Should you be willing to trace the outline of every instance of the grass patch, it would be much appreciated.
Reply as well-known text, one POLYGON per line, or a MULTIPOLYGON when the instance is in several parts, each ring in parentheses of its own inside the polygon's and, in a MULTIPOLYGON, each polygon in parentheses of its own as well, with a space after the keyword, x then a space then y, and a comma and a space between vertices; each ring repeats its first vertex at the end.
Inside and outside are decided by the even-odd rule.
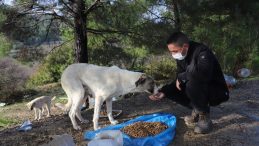
POLYGON ((25 119, 30 118, 30 116, 32 113, 26 106, 27 103, 32 100, 38 97, 43 96, 49 96, 54 97, 52 96, 57 96, 57 97, 53 103, 53 105, 58 102, 63 104, 67 103, 67 97, 65 93, 61 87, 59 83, 51 83, 53 84, 49 84, 42 86, 38 87, 34 87, 37 92, 37 94, 23 98, 21 101, 1 107, 0 108, 0 129, 4 129, 9 127, 13 125, 16 125, 20 123, 25 119))
POLYGON ((0 117, 0 128, 5 128, 11 125, 17 124, 19 122, 12 119, 5 119, 4 117, 0 117))
POLYGON ((259 80, 259 75, 253 75, 255 76, 251 76, 247 78, 243 78, 242 80, 242 78, 239 80, 248 81, 255 80, 259 80))
POLYGON ((250 80, 259 80, 259 75, 255 76, 251 76, 250 78, 247 79, 250 80))
POLYGON ((57 96, 57 97, 54 102, 56 103, 60 103, 64 104, 67 103, 67 96, 65 95, 61 96, 57 96))

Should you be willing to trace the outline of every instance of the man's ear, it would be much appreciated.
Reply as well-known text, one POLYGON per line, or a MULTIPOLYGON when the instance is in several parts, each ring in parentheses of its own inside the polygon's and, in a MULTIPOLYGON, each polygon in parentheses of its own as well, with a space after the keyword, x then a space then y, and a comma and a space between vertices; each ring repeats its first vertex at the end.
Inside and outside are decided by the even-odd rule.
POLYGON ((147 77, 145 74, 142 74, 139 79, 135 82, 136 87, 139 85, 144 83, 147 77))
POLYGON ((188 50, 189 48, 189 44, 185 43, 183 45, 184 51, 182 52, 183 54, 181 55, 187 55, 188 50))

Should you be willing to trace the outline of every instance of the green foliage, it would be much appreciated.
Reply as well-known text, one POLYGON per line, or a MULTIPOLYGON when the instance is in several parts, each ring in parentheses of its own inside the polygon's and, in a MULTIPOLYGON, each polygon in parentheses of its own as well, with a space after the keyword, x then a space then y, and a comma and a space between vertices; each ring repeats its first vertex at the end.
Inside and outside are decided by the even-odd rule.
POLYGON ((7 55, 9 50, 10 50, 11 46, 10 40, 9 40, 5 37, 3 33, 0 33, 0 58, 6 56, 7 55))
POLYGON ((60 28, 61 38, 63 41, 68 41, 73 40, 74 36, 72 28, 70 28, 65 26, 60 28))
POLYGON ((142 47, 130 48, 124 48, 123 51, 131 58, 130 60, 132 61, 129 61, 131 64, 128 68, 135 70, 143 70, 144 65, 146 57, 149 55, 150 55, 148 49, 143 46, 142 47))
POLYGON ((124 38, 124 40, 119 40, 119 38, 114 38, 110 35, 106 35, 110 37, 110 39, 106 39, 102 37, 94 36, 96 37, 90 37, 88 41, 89 51, 89 62, 95 64, 107 66, 116 65, 124 68, 136 70, 143 70, 143 66, 145 61, 145 58, 149 55, 150 55, 149 51, 145 46, 139 47, 132 45, 129 39, 130 38, 124 38))
MULTIPOLYGON (((259 72, 259 49, 255 50, 257 49, 254 49, 249 55, 249 59, 250 58, 246 63, 245 65, 246 67, 251 69, 252 70, 252 74, 255 75, 257 74, 258 76, 259 72)), ((259 46, 255 46, 255 48, 258 47, 259 46)))
POLYGON ((60 30, 62 37, 61 35, 62 40, 67 43, 64 43, 60 48, 56 48, 54 51, 47 55, 45 59, 37 69, 33 75, 32 75, 27 84, 28 87, 33 87, 39 85, 43 85, 45 84, 59 81, 62 73, 66 67, 74 62, 74 53, 73 46, 71 43, 73 40, 73 31, 71 28, 65 27, 61 27, 60 30))
POLYGON ((148 53, 147 47, 146 49, 143 45, 143 47, 129 48, 124 48, 123 51, 128 54, 133 58, 144 58, 148 53))
POLYGON ((90 28, 88 35, 88 43, 89 59, 89 63, 108 66, 113 65, 117 65, 124 68, 135 70, 143 70, 146 58, 153 53, 157 53, 162 54, 161 49, 165 47, 165 40, 168 35, 168 32, 171 28, 170 24, 164 23, 163 22, 157 23, 150 19, 143 18, 148 9, 156 2, 154 1, 146 1, 142 0, 136 1, 130 1, 121 0, 117 1, 114 1, 101 7, 92 13, 88 16, 87 27, 90 28), (91 29, 97 30, 96 32, 91 29))
POLYGON ((5 13, 6 8, 2 5, 0 5, 0 58, 6 56, 11 47, 11 45, 10 40, 4 35, 5 34, 1 32, 1 29, 7 18, 6 14, 5 13))
POLYGON ((55 50, 50 54, 48 55, 42 64, 37 70, 33 76, 30 79, 28 83, 28 86, 42 85, 47 83, 56 82, 60 80, 61 76, 62 73, 67 66, 73 63, 73 58, 74 60, 73 54, 73 50, 70 44, 66 44, 56 50, 55 50))
POLYGON ((153 57, 150 59, 150 63, 145 66, 144 68, 144 72, 152 76, 156 80, 161 80, 174 79, 176 76, 176 62, 170 57, 166 56, 162 56, 160 57, 153 57))
MULTIPOLYGON (((105 5, 89 15, 88 18, 89 19, 87 27, 101 31, 97 35, 94 33, 88 35, 88 39, 92 39, 92 37, 97 37, 101 41, 96 41, 97 44, 102 44, 103 41, 111 42, 111 41, 115 42, 122 48, 138 48, 145 47, 148 52, 162 53, 158 51, 156 51, 166 47, 165 43, 168 33, 172 31, 172 27, 169 23, 161 21, 156 21, 156 19, 148 18, 143 18, 152 14, 147 11, 157 2, 153 1, 143 1, 145 0, 132 1, 118 0, 120 1, 115 1, 111 4, 105 5)), ((88 47, 92 48, 90 43, 88 47)), ((102 47, 107 47, 103 45, 102 47)))
MULTIPOLYGON (((6 19, 6 15, 3 13, 3 10, 0 10, 0 28, 6 19)), ((1 9, 1 5, 0 7, 1 9)))
POLYGON ((106 40, 104 37, 100 36, 94 36, 96 37, 91 36, 88 40, 89 58, 89 63, 106 66, 107 65, 119 65, 122 59, 128 59, 128 56, 122 50, 122 48, 116 43, 119 43, 118 40, 112 37, 110 39, 106 40))
POLYGON ((54 78, 52 78, 50 71, 49 72, 47 65, 45 64, 43 64, 39 66, 35 73, 35 74, 32 75, 27 84, 28 87, 32 87, 36 85, 42 85, 48 83, 54 82, 54 78))
POLYGON ((256 16, 255 14, 259 11, 254 9, 254 4, 252 0, 246 2, 240 1, 234 5, 229 1, 223 4, 221 1, 216 1, 212 3, 208 1, 201 1, 195 5, 190 3, 181 3, 181 5, 184 9, 182 12, 183 20, 185 20, 183 23, 183 31, 187 33, 192 40, 198 41, 206 44, 213 50, 217 57, 225 73, 226 72, 235 75, 237 70, 243 67, 254 68, 251 64, 254 57, 250 54, 258 50, 259 36, 259 29, 257 23, 256 16), (201 11, 194 12, 197 10, 203 10, 201 11), (193 7, 197 7, 194 11, 193 7), (254 11, 253 14, 249 12, 254 11))
MULTIPOLYGON (((106 66, 115 65, 129 69, 138 70, 144 70, 158 79, 165 79, 175 77, 175 64, 171 58, 155 59, 151 60, 149 65, 147 59, 151 55, 159 56, 165 53, 162 49, 166 51, 166 40, 169 34, 175 30, 176 19, 174 13, 174 1, 168 0, 163 1, 151 0, 140 0, 134 1, 120 0, 108 1, 87 15, 87 28, 89 28, 87 34, 87 46, 89 58, 89 63, 106 66), (166 6, 165 10, 154 9, 160 6, 166 6)), ((209 46, 216 55, 224 71, 230 73, 241 67, 247 67, 253 70, 258 70, 259 30, 258 26, 259 2, 253 0, 232 2, 228 0, 224 1, 217 0, 215 1, 203 1, 205 0, 191 1, 184 0, 182 1, 177 1, 180 12, 180 20, 183 32, 187 33, 192 40, 201 42, 209 46)), ((30 81, 30 85, 38 85, 58 81, 62 72, 67 65, 73 63, 74 54, 72 45, 68 45, 53 52, 46 58, 33 76, 30 81)), ((32 44, 40 41, 44 38, 46 31, 46 27, 49 22, 50 15, 38 18, 30 15, 19 20, 16 25, 11 25, 4 30, 10 30, 15 27, 8 37, 12 36, 17 40, 23 40, 32 44), (28 29, 16 27, 17 25, 26 26, 32 25, 44 19, 48 20, 38 26, 39 28, 28 29)), ((74 28, 61 25, 54 21, 53 25, 58 27, 50 27, 51 39, 57 39, 62 38, 63 41, 74 41, 74 28), (61 37, 54 35, 55 31, 61 34, 61 37)), ((5 53, 6 49, 10 48, 5 37, 1 34, 0 39, 0 55, 5 53)), ((14 9, 7 13, 0 13, 0 24, 10 18, 5 16, 11 16, 16 13, 14 9)), ((88 8, 94 2, 91 0, 84 0, 88 8)), ((69 22, 72 18, 66 18, 69 22)))

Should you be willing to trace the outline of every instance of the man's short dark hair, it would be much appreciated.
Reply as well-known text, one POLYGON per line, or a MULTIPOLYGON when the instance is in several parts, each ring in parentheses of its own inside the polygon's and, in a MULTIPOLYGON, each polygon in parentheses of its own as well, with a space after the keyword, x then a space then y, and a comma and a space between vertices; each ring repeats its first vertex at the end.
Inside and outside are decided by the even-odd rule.
POLYGON ((167 41, 167 45, 172 43, 176 44, 181 47, 183 46, 183 44, 187 43, 188 44, 189 43, 189 39, 188 38, 184 33, 180 32, 173 32, 175 33, 171 34, 167 41))

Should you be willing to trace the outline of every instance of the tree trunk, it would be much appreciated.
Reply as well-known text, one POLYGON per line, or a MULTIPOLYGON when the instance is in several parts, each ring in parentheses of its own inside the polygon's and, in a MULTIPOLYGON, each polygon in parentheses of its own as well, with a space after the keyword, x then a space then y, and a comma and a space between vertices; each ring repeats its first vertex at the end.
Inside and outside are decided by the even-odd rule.
POLYGON ((174 17, 175 28, 177 31, 181 31, 181 22, 179 9, 178 4, 180 4, 176 1, 178 0, 173 0, 172 2, 174 17))
POLYGON ((80 63, 88 63, 88 58, 87 41, 87 37, 86 20, 86 13, 85 15, 86 8, 84 0, 75 0, 74 3, 73 8, 74 6, 74 22, 75 26, 74 26, 75 44, 75 62, 80 63))

